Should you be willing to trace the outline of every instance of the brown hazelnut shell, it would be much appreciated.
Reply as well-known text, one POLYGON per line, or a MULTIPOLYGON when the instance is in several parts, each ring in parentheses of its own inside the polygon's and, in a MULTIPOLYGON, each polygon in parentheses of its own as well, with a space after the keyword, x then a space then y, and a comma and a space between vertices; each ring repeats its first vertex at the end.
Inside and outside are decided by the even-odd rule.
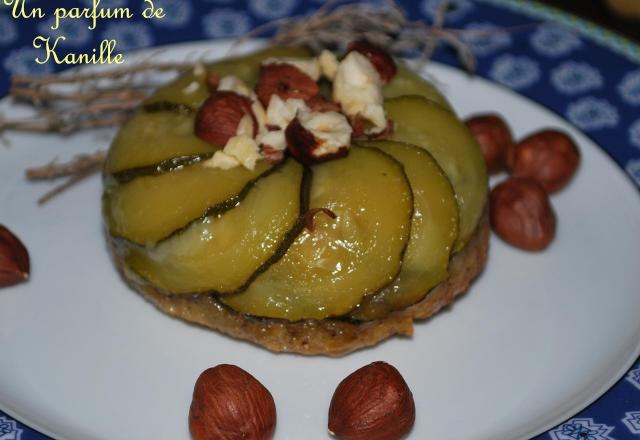
POLYGON ((196 381, 189 413, 189 425, 191 433, 195 440, 267 440, 272 438, 276 427, 276 410, 275 403, 271 394, 262 384, 249 373, 234 365, 222 364, 205 370, 196 381))
POLYGON ((506 168, 507 157, 509 150, 513 148, 513 139, 511 130, 502 117, 496 114, 484 114, 470 117, 464 122, 480 146, 484 157, 488 173, 495 174, 502 171, 506 168))
POLYGON ((28 252, 23 243, 9 229, 0 224, 0 287, 10 286, 26 280, 29 276, 30 272, 30 260, 28 252))
POLYGON ((328 428, 331 433, 342 440, 397 440, 407 435, 414 425, 415 419, 415 405, 411 391, 397 369, 387 363, 381 361, 372 363, 357 370, 345 378, 337 387, 330 404, 328 428))
POLYGON ((535 133, 525 138, 515 146, 511 166, 513 176, 534 178, 550 193, 558 191, 565 187, 572 179, 580 163, 580 153, 575 143, 566 133, 556 130, 547 129, 535 133))
POLYGON ((531 178, 511 177, 494 188, 490 194, 490 219, 492 228, 500 238, 512 245, 527 251, 539 251, 548 247, 555 237, 556 227, 556 216, 547 193, 537 181, 531 178))

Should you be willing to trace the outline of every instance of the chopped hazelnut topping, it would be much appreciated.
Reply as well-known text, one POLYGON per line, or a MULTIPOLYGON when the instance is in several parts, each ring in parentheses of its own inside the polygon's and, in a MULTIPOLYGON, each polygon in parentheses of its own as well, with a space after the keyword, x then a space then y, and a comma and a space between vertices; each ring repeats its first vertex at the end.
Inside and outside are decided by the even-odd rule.
POLYGON ((253 91, 239 78, 233 75, 228 75, 221 78, 218 85, 218 91, 231 91, 243 96, 245 96, 254 99, 255 95, 253 91))
POLYGON ((368 58, 360 53, 353 51, 348 54, 339 65, 333 84, 333 99, 340 103, 344 112, 351 117, 360 116, 374 125, 368 130, 366 134, 374 134, 382 131, 388 126, 383 106, 382 83, 380 76, 374 66, 368 58))
POLYGON ((328 154, 334 153, 341 148, 350 146, 352 128, 344 115, 337 112, 309 112, 301 111, 298 115, 298 119, 303 127, 308 130, 314 135, 318 142, 318 146, 314 150, 314 156, 322 156, 328 154))

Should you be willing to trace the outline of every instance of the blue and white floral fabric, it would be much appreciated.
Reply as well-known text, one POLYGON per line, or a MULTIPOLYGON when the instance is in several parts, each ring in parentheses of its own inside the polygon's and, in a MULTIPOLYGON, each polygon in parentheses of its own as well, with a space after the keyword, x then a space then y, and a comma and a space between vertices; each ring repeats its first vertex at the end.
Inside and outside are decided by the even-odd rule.
MULTIPOLYGON (((510 28, 511 32, 477 32, 465 34, 464 38, 473 49, 478 59, 477 73, 527 96, 566 118, 603 148, 640 187, 640 48, 589 25, 558 14, 534 3, 520 0, 451 0, 445 26, 480 31, 510 28)), ((166 18, 158 20, 144 20, 139 15, 133 20, 100 20, 96 31, 88 31, 86 21, 65 20, 58 31, 52 31, 50 19, 17 21, 11 18, 9 8, 0 2, 0 95, 7 94, 10 74, 45 73, 58 69, 54 64, 37 65, 33 59, 42 53, 31 46, 35 35, 55 36, 62 32, 67 38, 60 47, 73 52, 90 51, 103 39, 116 39, 118 51, 182 42, 236 36, 264 23, 287 16, 308 14, 323 4, 324 0, 155 0, 153 4, 166 10, 166 18)), ((601 398, 579 414, 537 438, 556 440, 583 440, 640 439, 640 363, 636 363, 626 376, 601 398)), ((0 412, 0 440, 38 440, 47 438, 0 412)), ((411 17, 432 21, 440 0, 400 0, 411 17)), ((137 13, 145 8, 144 0, 101 0, 101 7, 127 6, 137 13)), ((457 66, 459 62, 451 52, 442 50, 436 54, 435 60, 457 66)), ((88 7, 92 4, 91 0, 57 0, 56 5, 88 7)), ((26 4, 46 8, 45 0, 31 0, 26 4)))

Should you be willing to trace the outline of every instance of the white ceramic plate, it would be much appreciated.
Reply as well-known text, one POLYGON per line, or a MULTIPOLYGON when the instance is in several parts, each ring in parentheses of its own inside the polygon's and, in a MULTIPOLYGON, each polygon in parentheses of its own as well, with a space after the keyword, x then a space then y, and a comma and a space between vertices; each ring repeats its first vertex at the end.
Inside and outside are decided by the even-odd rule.
MULTIPOLYGON (((417 408, 417 420, 411 439, 525 439, 566 419, 599 396, 624 373, 640 353, 639 287, 640 283, 640 198, 632 183, 604 152, 562 119, 530 101, 482 79, 472 79, 453 69, 434 64, 430 70, 463 118, 473 112, 496 111, 506 116, 517 137, 549 125, 570 132, 580 146, 583 161, 573 184, 552 198, 559 219, 558 236, 548 251, 536 254, 521 252, 492 237, 489 265, 468 294, 432 319, 417 325, 413 339, 397 338, 340 359, 277 354, 168 317, 125 286, 108 258, 100 214, 101 181, 95 177, 40 208, 35 201, 49 186, 27 183, 22 175, 26 167, 46 163, 54 154, 65 160, 80 152, 91 152, 106 145, 105 137, 92 133, 65 138, 31 135, 9 135, 10 146, 0 151, 0 220, 24 240, 32 255, 32 279, 27 283, 0 291, 0 409, 58 439, 188 439, 187 417, 194 381, 203 369, 221 363, 237 364, 259 378, 273 393, 278 411, 277 439, 326 438, 327 411, 333 389, 348 374, 371 361, 384 360, 398 367, 413 391, 417 408)), ((206 46, 192 44, 173 47, 165 56, 181 58, 206 46)), ((222 44, 205 47, 218 57, 225 52, 222 44)), ((15 111, 4 101, 3 111, 15 111)))

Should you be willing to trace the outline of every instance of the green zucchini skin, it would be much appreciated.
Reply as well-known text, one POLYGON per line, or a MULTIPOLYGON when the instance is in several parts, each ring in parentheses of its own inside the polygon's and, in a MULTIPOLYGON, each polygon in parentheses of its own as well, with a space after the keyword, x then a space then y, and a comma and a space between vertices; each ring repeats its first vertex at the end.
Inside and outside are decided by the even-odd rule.
MULTIPOLYGON (((300 211, 298 219, 296 223, 286 234, 283 240, 281 241, 273 255, 260 266, 247 280, 243 285, 230 294, 244 292, 257 277, 282 258, 292 244, 306 226, 305 219, 305 214, 309 209, 310 191, 313 178, 313 173, 311 169, 305 166, 300 187, 300 211)), ((213 295, 219 297, 219 295, 213 295)))
MULTIPOLYGON (((301 174, 298 189, 298 208, 297 217, 293 222, 291 227, 280 238, 272 252, 243 282, 232 289, 220 290, 213 288, 209 289, 205 288, 194 291, 177 291, 173 289, 167 289, 147 277, 130 264, 128 258, 131 251, 145 254, 153 250, 115 237, 111 238, 114 248, 118 250, 118 254, 128 268, 142 283, 150 285, 167 295, 181 297, 208 295, 214 296, 238 293, 244 291, 258 275, 265 271, 282 257, 305 226, 304 215, 308 209, 309 198, 312 176, 312 172, 309 168, 301 166, 301 174)), ((254 183, 247 191, 244 198, 251 193, 258 181, 272 175, 279 170, 288 162, 294 162, 293 159, 288 159, 281 164, 273 167, 259 179, 256 179, 254 183)), ((226 206, 227 210, 220 214, 216 212, 202 218, 221 216, 239 206, 241 201, 232 206, 226 206)), ((187 231, 188 226, 173 234, 171 238, 175 240, 187 231)))
POLYGON ((186 104, 169 101, 158 101, 154 102, 148 103, 142 105, 142 110, 148 113, 169 112, 181 115, 191 115, 196 113, 196 109, 186 104))
POLYGON ((147 166, 132 168, 104 176, 117 184, 122 184, 127 183, 139 177, 150 176, 157 175, 178 170, 188 166, 194 165, 206 161, 212 157, 214 153, 201 153, 203 154, 188 155, 175 157, 147 166))

